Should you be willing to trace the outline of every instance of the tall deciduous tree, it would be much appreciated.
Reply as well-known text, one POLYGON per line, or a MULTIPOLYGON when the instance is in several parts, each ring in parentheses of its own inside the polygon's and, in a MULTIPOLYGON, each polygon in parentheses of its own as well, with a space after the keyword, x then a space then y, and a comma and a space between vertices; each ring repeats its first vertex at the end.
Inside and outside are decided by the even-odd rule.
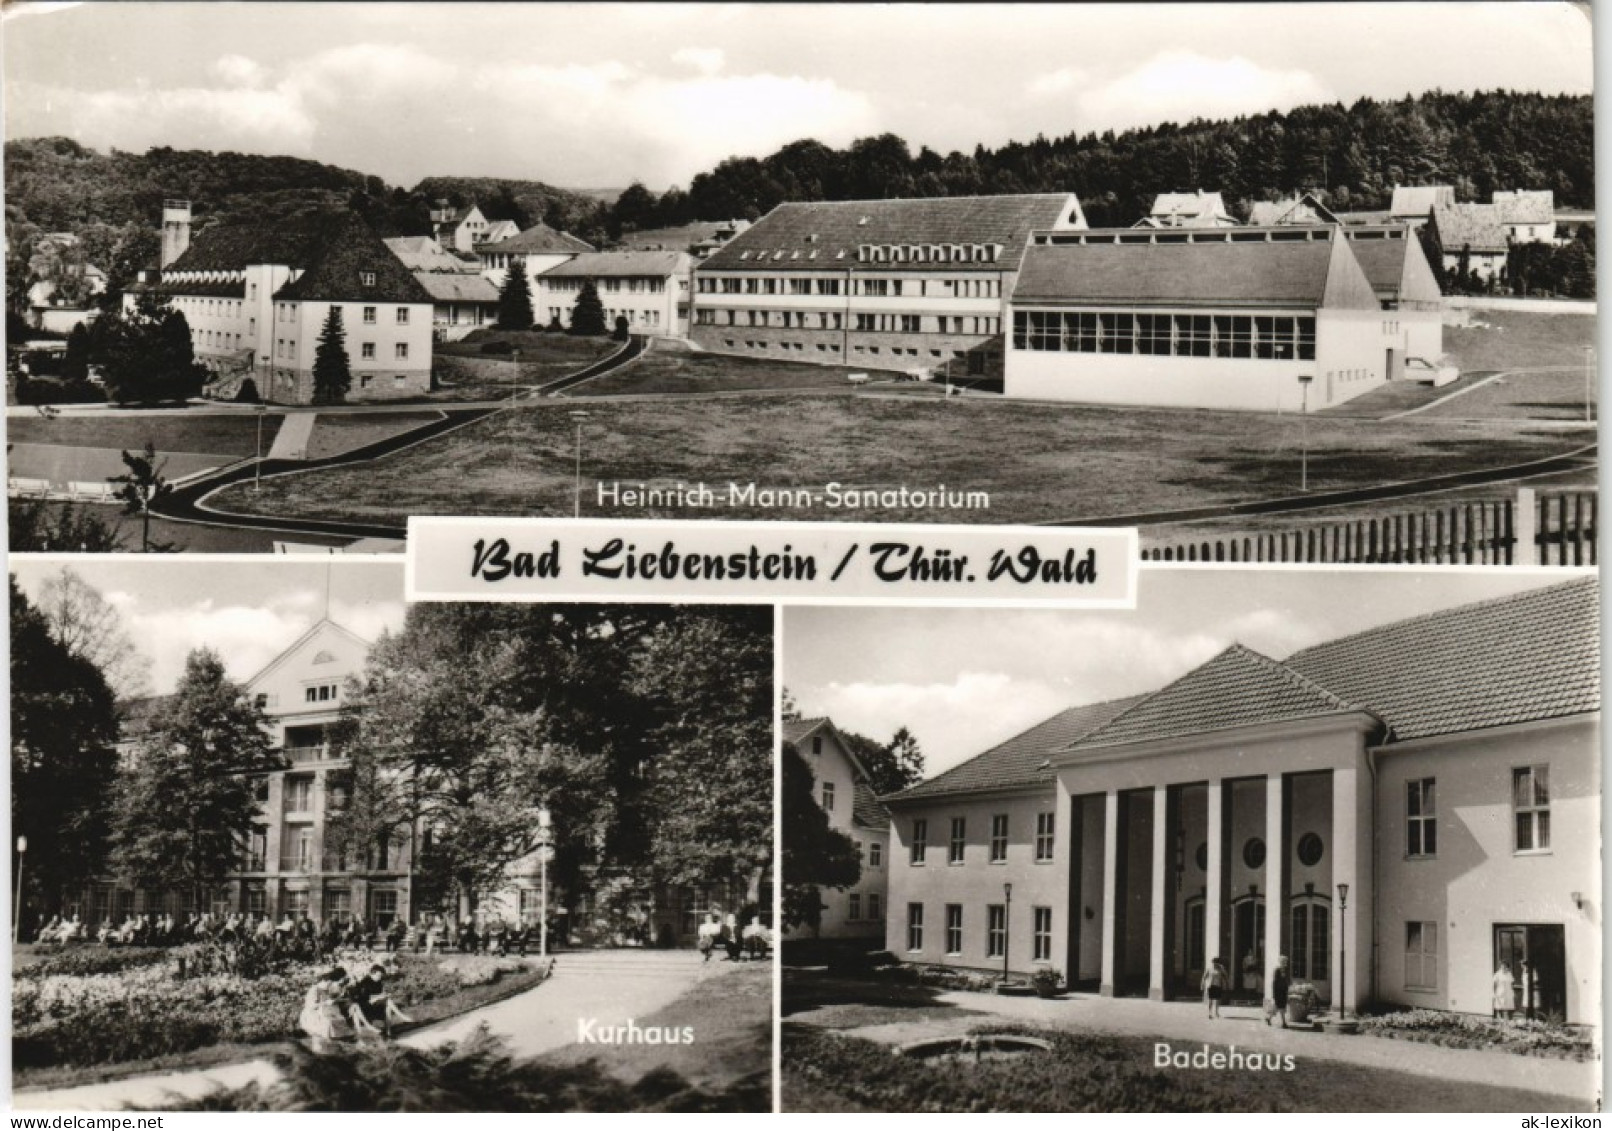
POLYGON ((831 826, 827 815, 816 801, 813 771, 792 744, 783 746, 784 772, 780 812, 783 858, 783 919, 789 927, 806 926, 814 928, 819 924, 823 906, 819 889, 826 887, 841 890, 854 886, 860 880, 861 866, 855 842, 831 826))
POLYGON ((45 582, 40 593, 39 608, 46 619, 53 636, 70 654, 95 666, 102 674, 118 699, 126 701, 146 693, 149 683, 146 661, 129 638, 121 613, 96 588, 88 583, 71 567, 63 567, 60 573, 45 582))
POLYGON ((529 330, 533 323, 533 316, 530 285, 523 260, 515 256, 500 290, 497 311, 497 325, 499 329, 520 331, 529 330))
POLYGON ((604 336, 608 331, 604 309, 596 288, 592 280, 584 280, 573 309, 568 333, 578 336, 604 336))
POLYGON ((280 756, 271 746, 265 716, 240 686, 228 678, 219 655, 205 648, 190 652, 177 691, 154 713, 147 736, 141 741, 119 783, 113 835, 113 864, 123 880, 147 889, 189 891, 198 907, 241 863, 242 837, 258 812, 253 779, 283 766, 280 756))
POLYGON ((10 579, 9 663, 12 833, 28 838, 24 871, 24 908, 47 916, 60 910, 65 894, 95 876, 104 864, 111 792, 116 768, 117 720, 113 693, 95 663, 56 640, 45 617, 10 579))
POLYGON ((351 366, 345 343, 345 334, 341 307, 333 302, 330 306, 319 336, 312 373, 313 389, 313 404, 342 404, 352 384, 351 366))

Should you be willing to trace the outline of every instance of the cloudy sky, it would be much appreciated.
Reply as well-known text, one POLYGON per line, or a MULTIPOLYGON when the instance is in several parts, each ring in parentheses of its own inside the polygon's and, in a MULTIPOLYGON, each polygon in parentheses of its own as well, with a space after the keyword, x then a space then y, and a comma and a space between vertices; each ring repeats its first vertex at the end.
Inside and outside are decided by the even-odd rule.
POLYGON ((231 679, 246 681, 317 622, 324 613, 328 579, 330 619, 372 642, 384 631, 401 629, 404 617, 402 562, 352 562, 307 564, 286 562, 216 562, 161 559, 102 561, 80 558, 68 564, 14 557, 9 568, 28 597, 37 602, 45 582, 70 567, 120 612, 128 636, 149 665, 151 694, 173 692, 191 649, 209 646, 221 656, 231 679))
POLYGON ((790 608, 784 618, 784 682, 804 716, 828 715, 841 727, 884 742, 903 724, 917 737, 932 776, 1069 707, 1150 692, 1237 642, 1279 660, 1306 646, 1425 612, 1528 589, 1561 579, 1524 571, 1454 572, 1197 571, 1144 569, 1140 575, 1137 611, 1123 612, 961 609, 957 610, 790 608))
POLYGON ((93 147, 141 151, 154 145, 297 155, 360 170, 406 186, 431 173, 533 178, 568 187, 623 187, 636 178, 659 190, 732 155, 764 155, 786 141, 809 136, 834 146, 886 130, 943 152, 1021 139, 1279 109, 1312 102, 1492 88, 1587 94, 1593 87, 1588 14, 1569 3, 1332 4, 720 5, 209 3, 20 3, 5 7, 6 137, 65 135, 93 147))

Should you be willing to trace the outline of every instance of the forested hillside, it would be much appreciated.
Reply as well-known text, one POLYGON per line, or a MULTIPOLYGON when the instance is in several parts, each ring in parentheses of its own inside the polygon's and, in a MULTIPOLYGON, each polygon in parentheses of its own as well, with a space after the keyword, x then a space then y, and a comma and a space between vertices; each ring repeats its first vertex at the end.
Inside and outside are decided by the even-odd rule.
POLYGON ((1146 213, 1153 195, 1164 190, 1220 190, 1235 210, 1303 188, 1320 190, 1338 211, 1386 208, 1394 185, 1436 182, 1454 185, 1460 200, 1487 200, 1494 189, 1553 189, 1559 206, 1593 207, 1593 99, 1496 91, 1476 94, 1430 94, 1396 101, 1310 106, 1246 117, 1030 141, 943 155, 924 147, 914 154, 904 140, 891 134, 858 140, 841 150, 808 139, 791 143, 766 158, 735 157, 658 196, 633 185, 617 200, 612 219, 616 227, 658 227, 700 219, 757 218, 783 200, 821 200, 1075 191, 1094 226, 1130 224, 1146 213))

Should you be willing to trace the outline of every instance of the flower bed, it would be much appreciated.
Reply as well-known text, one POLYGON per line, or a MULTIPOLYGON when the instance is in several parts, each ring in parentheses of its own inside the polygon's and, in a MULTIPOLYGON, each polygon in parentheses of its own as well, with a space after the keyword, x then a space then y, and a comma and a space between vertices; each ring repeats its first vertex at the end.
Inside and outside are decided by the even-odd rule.
POLYGON ((1360 1019, 1360 1031, 1373 1036, 1429 1043, 1446 1047, 1497 1050, 1523 1055, 1584 1062, 1595 1059, 1597 1053, 1592 1032, 1542 1020, 1509 1020, 1425 1009, 1416 1009, 1360 1019))
MULTIPOLYGON (((297 1019, 306 990, 328 965, 303 964, 253 979, 234 973, 212 973, 180 980, 169 964, 151 964, 114 973, 37 973, 34 966, 18 973, 13 987, 13 1063, 17 1068, 105 1064, 181 1053, 217 1044, 251 1044, 291 1038, 297 1034, 297 1019)), ((439 960, 408 956, 400 960, 387 983, 402 1008, 455 995, 467 987, 487 985, 525 967, 516 960, 485 960, 461 975, 439 960)), ((367 956, 354 956, 347 968, 359 973, 371 963, 367 956)))
POLYGON ((173 952, 166 947, 126 947, 74 946, 40 955, 16 971, 15 978, 40 978, 53 975, 80 975, 113 974, 173 962, 173 952))

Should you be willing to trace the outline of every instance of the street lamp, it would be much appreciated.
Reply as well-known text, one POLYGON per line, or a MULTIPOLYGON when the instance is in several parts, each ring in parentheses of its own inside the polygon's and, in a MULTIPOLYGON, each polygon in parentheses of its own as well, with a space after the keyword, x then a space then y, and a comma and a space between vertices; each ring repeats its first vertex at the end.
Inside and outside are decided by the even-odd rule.
POLYGON ((22 886, 24 858, 28 847, 27 836, 19 835, 16 842, 16 847, 18 855, 16 889, 16 897, 14 901, 14 921, 13 942, 14 948, 19 943, 22 902, 22 886))
POLYGON ((1003 926, 1004 932, 1003 955, 1003 982, 1006 983, 1008 979, 1010 931, 1010 919, 1012 884, 1008 882, 1003 884, 1004 896, 1004 919, 1003 926))
POLYGON ((1314 379, 1313 375, 1302 374, 1297 377, 1301 387, 1301 492, 1307 492, 1307 397, 1309 385, 1314 379))
POLYGON ((576 426, 574 489, 574 518, 580 518, 581 479, 580 474, 582 451, 582 430, 583 422, 589 414, 583 410, 572 410, 569 414, 576 426))
POLYGON ((256 459, 254 467, 254 493, 260 489, 261 481, 261 469, 263 457, 263 446, 262 437, 263 423, 266 407, 260 400, 255 406, 256 424, 256 459))
POLYGON ((1593 361, 1594 351, 1594 346, 1584 346, 1585 356, 1585 423, 1593 423, 1593 401, 1594 367, 1593 361))
POLYGON ((1346 984, 1347 972, 1347 946, 1346 923, 1347 899, 1349 884, 1340 882, 1337 886, 1339 895, 1339 921, 1340 943, 1339 974, 1339 995, 1340 1021, 1346 1018, 1347 1010, 1346 984))
POLYGON ((547 958, 547 933, 548 899, 547 865, 554 853, 552 841, 551 811, 546 806, 538 809, 539 838, 538 857, 540 864, 540 917, 539 958, 547 958))

